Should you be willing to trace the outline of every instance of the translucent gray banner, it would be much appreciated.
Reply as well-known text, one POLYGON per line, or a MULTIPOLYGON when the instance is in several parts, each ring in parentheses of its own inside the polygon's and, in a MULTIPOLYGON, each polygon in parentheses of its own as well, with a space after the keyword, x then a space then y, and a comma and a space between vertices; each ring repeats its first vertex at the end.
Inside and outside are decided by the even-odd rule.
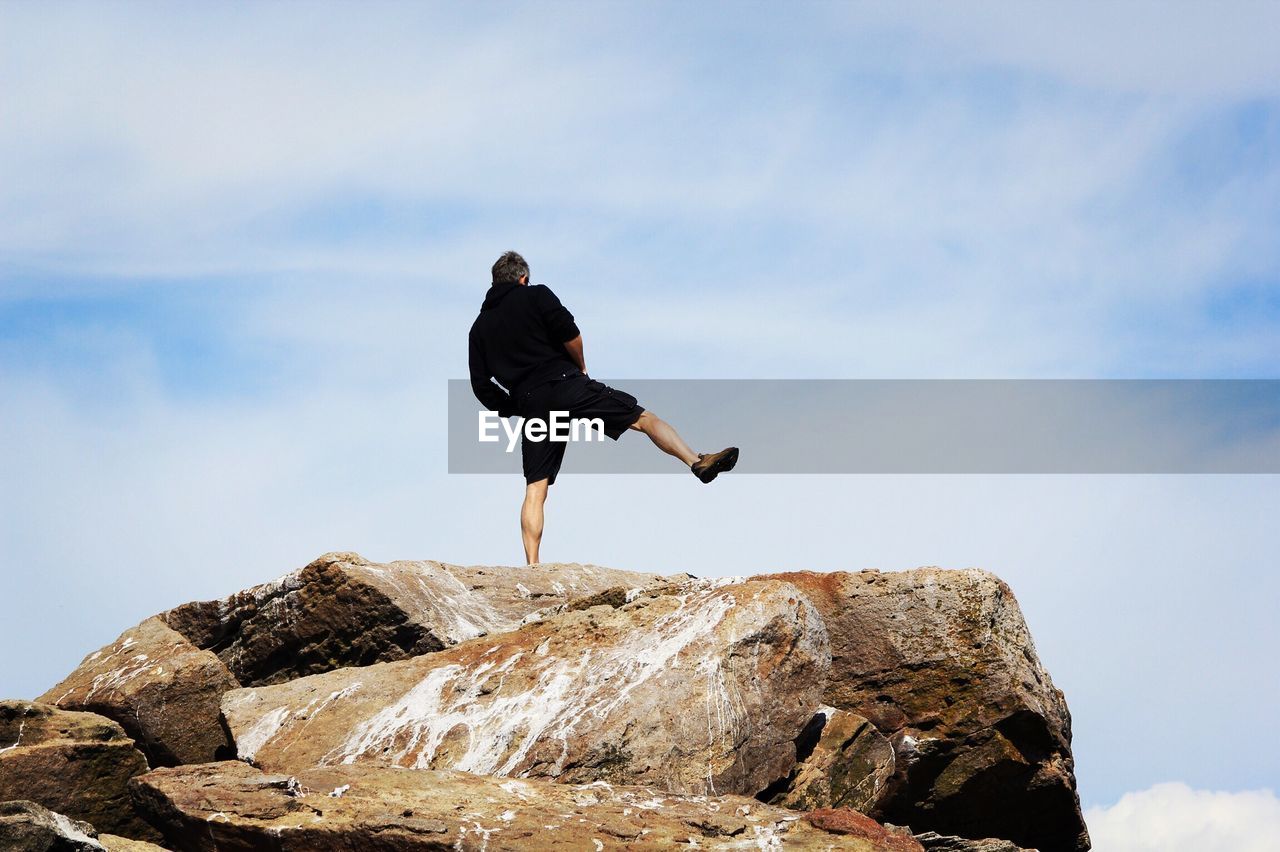
MULTIPOLYGON (((675 426, 693 448, 705 452, 738 445, 742 455, 735 473, 775 474, 928 473, 969 474, 1010 473, 1280 473, 1280 380, 626 380, 611 383, 675 426)), ((479 441, 479 406, 466 380, 450 380, 448 402, 448 460, 450 473, 518 473, 521 469, 519 444, 507 453, 508 434, 495 424, 499 441, 479 441)), ((639 433, 629 432, 618 441, 569 442, 563 473, 685 473, 639 433)))

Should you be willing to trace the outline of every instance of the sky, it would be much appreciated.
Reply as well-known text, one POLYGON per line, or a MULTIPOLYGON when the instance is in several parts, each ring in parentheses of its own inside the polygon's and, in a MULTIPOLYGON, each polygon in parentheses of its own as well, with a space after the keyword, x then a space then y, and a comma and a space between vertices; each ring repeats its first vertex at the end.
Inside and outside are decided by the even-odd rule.
MULTIPOLYGON (((360 4, 0 4, 0 12, 0 594, 0 695, 34 697, 127 627, 158 610, 269 580, 329 550, 470 564, 518 564, 518 479, 445 473, 445 381, 465 376, 464 338, 499 252, 517 248, 578 317, 592 374, 612 382, 654 378, 1280 378, 1280 5, 1137 3, 1121 4, 360 4)), ((1099 850, 1241 848, 1275 833, 1280 747, 1268 736, 1280 690, 1276 619, 1279 486, 1276 476, 729 476, 704 489, 683 476, 564 476, 551 491, 544 558, 712 576, 798 569, 986 567, 1013 585, 1044 661, 1072 707, 1079 786, 1099 850), (1181 836, 1152 847, 1149 821, 1176 810, 1181 836), (1222 828, 1244 820, 1254 840, 1222 828)), ((686 435, 697 447, 733 441, 732 423, 720 434, 686 435)))

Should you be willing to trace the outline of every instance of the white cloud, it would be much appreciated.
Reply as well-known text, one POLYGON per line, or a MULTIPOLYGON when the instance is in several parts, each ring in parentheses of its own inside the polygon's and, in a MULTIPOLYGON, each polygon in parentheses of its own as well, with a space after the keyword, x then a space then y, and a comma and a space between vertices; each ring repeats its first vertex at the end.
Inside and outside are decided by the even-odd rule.
POLYGON ((1274 852, 1280 837, 1280 799, 1270 790, 1219 792, 1193 789, 1182 783, 1162 783, 1143 791, 1125 794, 1114 806, 1090 808, 1086 816, 1095 852, 1274 852))
MULTIPOLYGON (((15 34, 0 60, 0 129, 0 258, 24 269, 105 278, 232 276, 272 283, 291 275, 353 289, 371 280, 422 281, 435 291, 479 284, 494 248, 518 244, 556 282, 594 282, 625 267, 628 279, 598 287, 597 313, 619 318, 638 340, 687 346, 688 329, 666 306, 640 307, 629 287, 640 285, 695 315, 722 313, 728 288, 739 316, 709 358, 753 374, 784 363, 835 364, 838 375, 1044 375, 1257 373, 1280 356, 1280 340, 1265 323, 1216 336, 1195 311, 1228 280, 1271 273, 1280 168, 1266 164, 1188 199, 1170 195, 1165 184, 1184 138, 1238 98, 1266 96, 1280 72, 1273 52, 1257 52, 1267 8, 1092 8, 1072 13, 1041 7, 858 6, 842 27, 823 25, 849 7, 811 6, 727 22, 722 10, 690 14, 672 28, 643 7, 510 7, 481 19, 447 7, 388 6, 355 14, 343 6, 178 9, 149 6, 3 7, 0 27, 15 34), (393 225, 348 234, 307 233, 298 220, 353 202, 386 206, 393 225), (741 355, 752 316, 774 317, 741 355), (452 220, 447 229, 412 213, 424 207, 452 220), (866 342, 855 353, 830 347, 841 338, 866 342), (982 81, 992 68, 1009 76, 991 90, 982 81)), ((31 291, 2 281, 0 299, 31 291)))

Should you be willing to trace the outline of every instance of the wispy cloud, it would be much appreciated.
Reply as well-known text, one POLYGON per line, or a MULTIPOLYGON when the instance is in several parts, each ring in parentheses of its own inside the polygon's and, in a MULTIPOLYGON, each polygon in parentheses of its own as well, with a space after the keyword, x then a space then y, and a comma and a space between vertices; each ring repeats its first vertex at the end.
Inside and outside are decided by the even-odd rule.
MULTIPOLYGON (((798 326, 836 322, 870 345, 848 357, 845 374, 1040 375, 1262 373, 1277 355, 1274 317, 1225 323, 1205 312, 1206 302, 1276 276, 1280 254, 1270 237, 1280 219, 1276 61, 1260 36, 1275 11, 1266 5, 1210 16, 1193 5, 1005 9, 979 14, 925 6, 803 6, 785 15, 761 6, 730 22, 720 10, 663 17, 641 7, 507 6, 482 20, 446 8, 390 6, 373 15, 340 6, 243 8, 199 13, 161 7, 7 7, 3 12, 13 39, 0 70, 0 108, 16 118, 0 136, 0 256, 10 297, 40 291, 30 276, 184 279, 251 276, 265 287, 291 276, 342 289, 371 280, 419 280, 433 294, 477 286, 494 246, 521 245, 557 282, 590 283, 606 315, 630 317, 620 331, 678 346, 683 326, 633 309, 638 291, 688 299, 689 313, 709 311, 729 294, 745 315, 777 315, 780 301, 798 326), (1249 112, 1253 126, 1230 131, 1249 112)), ((787 361, 795 333, 763 337, 764 362, 787 361)), ((811 334, 794 365, 804 364, 830 335, 811 334)), ((714 355, 731 363, 741 348, 731 335, 714 355)))

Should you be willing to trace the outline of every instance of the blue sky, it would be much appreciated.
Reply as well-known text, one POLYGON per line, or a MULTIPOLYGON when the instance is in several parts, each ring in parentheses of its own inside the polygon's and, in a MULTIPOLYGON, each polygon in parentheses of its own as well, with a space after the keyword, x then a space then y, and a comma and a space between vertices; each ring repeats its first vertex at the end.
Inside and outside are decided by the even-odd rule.
MULTIPOLYGON (((0 7, 0 387, 0 535, 5 544, 1 693, 34 695, 123 628, 160 608, 271 578, 329 549, 475 563, 516 562, 515 483, 444 475, 444 380, 464 374, 462 340, 498 251, 517 247, 579 317, 593 374, 609 378, 1277 377, 1280 349, 1280 13, 1273 4, 901 4, 499 4, 453 6, 10 4, 0 7)), ((1280 486, 1273 477, 739 478, 709 496, 664 477, 572 477, 551 498, 547 551, 553 558, 710 575, 790 568, 986 566, 1014 584, 1046 661, 1074 708, 1082 797, 1097 807, 1164 781, 1229 792, 1275 786, 1276 746, 1222 747, 1221 725, 1264 730, 1277 695, 1276 630, 1262 601, 1274 600, 1280 486), (744 514, 772 521, 756 538, 699 546, 698 530, 742 524, 744 514)))

